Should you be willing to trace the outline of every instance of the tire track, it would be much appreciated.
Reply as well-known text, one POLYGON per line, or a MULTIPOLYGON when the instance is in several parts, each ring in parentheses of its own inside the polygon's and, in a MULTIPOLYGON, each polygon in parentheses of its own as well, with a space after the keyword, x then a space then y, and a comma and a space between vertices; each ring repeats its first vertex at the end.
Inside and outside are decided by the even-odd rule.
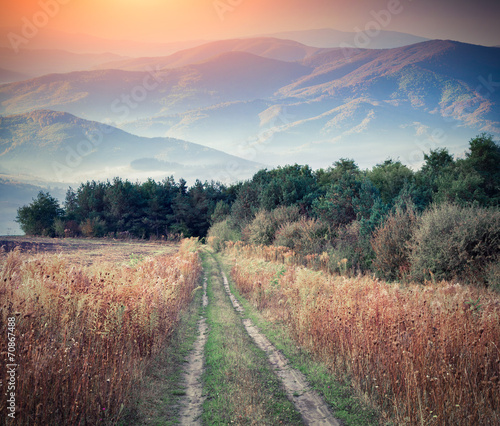
MULTIPOLYGON (((341 423, 333 417, 328 406, 317 392, 311 389, 304 375, 299 371, 293 368, 289 365, 288 361, 255 326, 250 319, 243 319, 242 321, 247 331, 259 348, 263 350, 267 355, 271 365, 282 382, 288 397, 293 403, 302 416, 305 425, 325 425, 341 426, 341 423)), ((229 297, 234 308, 238 313, 243 314, 244 309, 237 300, 230 290, 228 281, 225 274, 221 271, 223 279, 225 290, 229 297)))
MULTIPOLYGON (((203 411, 203 405, 205 398, 203 394, 201 378, 204 370, 204 349, 207 338, 208 327, 204 315, 198 322, 198 336, 195 342, 192 350, 187 360, 187 365, 184 372, 184 385, 186 389, 186 394, 181 400, 181 409, 179 415, 179 421, 181 425, 201 425, 200 417, 203 411)), ((203 285, 203 292, 202 305, 205 309, 208 305, 207 286, 207 278, 204 276, 203 285)))

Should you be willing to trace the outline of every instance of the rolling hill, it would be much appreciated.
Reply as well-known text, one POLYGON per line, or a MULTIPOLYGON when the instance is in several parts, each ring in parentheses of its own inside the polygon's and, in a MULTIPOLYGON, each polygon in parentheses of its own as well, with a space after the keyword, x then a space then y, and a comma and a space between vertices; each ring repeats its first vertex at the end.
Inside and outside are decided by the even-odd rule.
MULTIPOLYGON (((367 165, 390 156, 400 156, 409 163, 418 166, 424 152, 446 144, 458 155, 466 148, 468 139, 483 131, 496 135, 500 134, 500 61, 495 49, 449 41, 436 40, 394 49, 377 50, 357 49, 325 49, 301 61, 311 72, 282 87, 270 98, 218 104, 127 122, 120 125, 131 132, 150 136, 159 134, 191 140, 220 149, 229 146, 236 147, 257 141, 266 133, 272 138, 260 155, 275 163, 294 162, 298 156, 318 166, 325 166, 325 159, 346 155, 362 158, 357 152, 362 150, 367 165), (376 142, 382 146, 374 154, 370 148, 376 142), (270 116, 274 119, 265 121, 261 117, 270 116)), ((233 148, 233 153, 241 155, 239 148, 233 148)))
POLYGON ((199 63, 171 70, 146 72, 113 70, 86 71, 63 74, 52 74, 33 79, 0 86, 0 114, 16 114, 44 108, 69 112, 85 118, 101 121, 105 118, 113 122, 118 122, 135 117, 148 116, 164 112, 182 112, 190 109, 203 107, 223 102, 247 100, 258 98, 270 97, 280 88, 309 73, 312 69, 298 63, 292 63, 265 58, 245 52, 226 52, 199 63))
POLYGON ((177 179, 184 178, 192 183, 195 179, 220 181, 244 179, 253 175, 262 165, 241 159, 207 147, 172 138, 149 138, 139 137, 100 123, 84 120, 67 113, 44 110, 40 110, 25 114, 0 117, 0 173, 6 176, 13 176, 26 182, 76 183, 90 179, 110 179, 116 176, 132 179, 145 179, 149 177, 159 179, 172 175, 177 179))
POLYGON ((127 62, 124 67, 141 67, 147 63, 154 71, 100 70, 50 75, 0 86, 0 114, 17 114, 42 109, 65 111, 83 118, 109 123, 141 136, 154 137, 163 136, 188 140, 262 163, 273 164, 301 161, 323 168, 343 155, 361 158, 357 153, 361 150, 370 164, 398 155, 416 167, 424 152, 446 143, 457 155, 465 149, 468 139, 483 131, 500 135, 500 59, 497 48, 479 46, 450 41, 436 40, 390 49, 311 49, 298 43, 265 38, 210 43, 167 57, 158 58, 157 67, 151 62, 127 62), (278 60, 232 49, 246 49, 264 55, 283 54, 290 50, 303 59, 295 61, 278 60), (384 147, 368 155, 373 143, 384 147), (184 64, 176 68, 167 68, 171 65, 184 64))

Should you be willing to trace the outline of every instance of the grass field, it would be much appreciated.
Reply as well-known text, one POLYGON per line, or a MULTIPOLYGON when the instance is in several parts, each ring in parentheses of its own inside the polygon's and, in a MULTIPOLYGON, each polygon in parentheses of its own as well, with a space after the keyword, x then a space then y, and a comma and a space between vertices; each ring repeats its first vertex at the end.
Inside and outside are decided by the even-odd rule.
POLYGON ((71 239, 35 239, 12 237, 1 240, 0 265, 0 352, 2 357, 0 411, 7 424, 175 424, 179 418, 179 400, 185 393, 181 372, 195 338, 195 325, 201 315, 206 316, 208 328, 204 355, 205 369, 202 379, 205 399, 201 421, 205 424, 301 424, 300 418, 271 369, 264 353, 252 343, 242 324, 242 317, 235 313, 222 286, 222 273, 231 271, 232 287, 254 323, 308 380, 328 404, 333 413, 347 425, 370 424, 433 425, 496 425, 500 420, 500 299, 498 293, 457 283, 391 284, 369 277, 345 277, 296 265, 291 256, 264 260, 262 250, 232 246, 222 256, 200 247, 198 240, 185 240, 180 244, 153 242, 71 239), (202 270, 208 281, 208 307, 202 309, 192 303, 199 301, 202 270), (10 413, 9 386, 13 386, 15 412, 10 413))
MULTIPOLYGON (((15 367, 11 382, 15 399, 14 424, 114 424, 129 401, 132 388, 139 383, 150 359, 156 355, 175 329, 181 311, 188 305, 199 282, 201 266, 192 240, 185 240, 182 245, 96 240, 47 240, 15 239, 22 248, 2 252, 0 259, 0 307, 0 351, 15 367)), ((8 413, 9 403, 3 394, 0 403, 0 413, 8 413)))
POLYGON ((102 262, 118 264, 131 263, 145 257, 161 254, 175 253, 179 248, 179 244, 172 242, 145 242, 138 240, 85 239, 75 238, 54 239, 38 237, 0 237, 0 247, 4 248, 5 252, 11 251, 18 246, 22 253, 34 255, 39 254, 55 254, 65 259, 75 265, 88 266, 93 264, 102 262))
POLYGON ((349 278, 313 270, 286 263, 264 261, 258 248, 252 257, 251 246, 241 252, 234 247, 226 252, 233 265, 232 276, 238 290, 268 321, 285 326, 291 333, 297 345, 309 352, 339 378, 344 377, 355 385, 361 395, 366 394, 381 410, 384 417, 398 424, 480 425, 496 425, 500 423, 500 298, 497 292, 446 282, 423 285, 406 285, 390 284, 368 276, 349 278))

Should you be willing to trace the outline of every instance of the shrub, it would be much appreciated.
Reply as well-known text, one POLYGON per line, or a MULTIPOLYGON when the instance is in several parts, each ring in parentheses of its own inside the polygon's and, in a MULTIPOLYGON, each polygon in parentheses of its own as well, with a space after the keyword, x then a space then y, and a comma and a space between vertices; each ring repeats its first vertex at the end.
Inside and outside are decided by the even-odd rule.
POLYGON ((63 211, 59 206, 59 202, 48 193, 40 191, 37 197, 31 204, 18 208, 16 221, 20 224, 21 229, 28 235, 55 236, 54 221, 63 215, 63 211))
POLYGON ((331 271, 337 271, 344 275, 348 270, 353 274, 370 270, 373 252, 370 246, 370 241, 368 237, 364 235, 363 223, 360 221, 355 221, 350 224, 338 229, 337 234, 333 242, 334 247, 330 252, 330 262, 329 267, 331 271))
POLYGON ((66 237, 74 237, 79 236, 81 232, 79 226, 77 222, 73 220, 70 220, 65 223, 65 227, 64 232, 66 237))
POLYGON ((296 205, 291 206, 281 206, 277 208, 272 211, 272 216, 274 221, 278 226, 284 223, 288 222, 292 222, 299 221, 301 216, 299 207, 296 205))
POLYGON ((80 226, 82 234, 86 237, 101 237, 105 235, 106 231, 106 224, 104 221, 97 218, 91 218, 93 219, 88 218, 80 226))
POLYGON ((252 222, 245 228, 244 232, 245 240, 253 244, 260 245, 268 245, 272 244, 276 230, 276 224, 272 217, 272 213, 264 210, 260 210, 256 215, 252 222))
POLYGON ((448 203, 440 205, 434 205, 424 212, 422 216, 418 219, 416 228, 411 241, 411 272, 414 279, 423 280, 433 275, 436 279, 460 279, 470 282, 484 282, 486 270, 490 263, 498 261, 500 253, 500 209, 494 208, 464 207, 448 203))
POLYGON ((214 250, 219 251, 223 249, 225 241, 238 241, 240 238, 240 234, 235 228, 229 219, 226 219, 213 225, 212 225, 208 232, 208 237, 207 239, 208 243, 214 250))
POLYGON ((413 209, 403 210, 399 209, 394 213, 390 214, 382 225, 374 232, 371 243, 375 256, 372 264, 374 269, 384 278, 392 280, 403 278, 410 271, 410 266, 408 242, 411 238, 417 217, 413 209))
POLYGON ((497 261, 491 263, 486 266, 485 271, 485 283, 491 288, 500 293, 500 259, 497 259, 497 261))
POLYGON ((282 206, 270 212, 265 210, 259 211, 254 219, 244 230, 244 240, 247 242, 258 245, 269 245, 273 244, 276 232, 282 224, 289 222, 294 222, 300 220, 300 214, 298 206, 290 206, 288 207, 282 206))
POLYGON ((65 223, 62 219, 58 218, 54 220, 53 229, 54 227, 54 233, 56 237, 60 237, 61 238, 65 237, 65 223))
POLYGON ((295 222, 288 222, 280 226, 276 234, 274 245, 286 247, 294 250, 298 254, 303 256, 316 253, 322 253, 328 243, 329 228, 325 224, 315 219, 308 219, 304 218, 295 222))

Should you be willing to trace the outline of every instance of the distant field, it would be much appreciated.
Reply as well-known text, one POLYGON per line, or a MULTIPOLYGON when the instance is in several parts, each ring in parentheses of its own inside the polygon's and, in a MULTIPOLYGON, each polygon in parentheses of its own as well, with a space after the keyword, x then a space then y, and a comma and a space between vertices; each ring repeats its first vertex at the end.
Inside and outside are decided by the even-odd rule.
POLYGON ((4 248, 5 252, 10 252, 16 247, 20 248, 21 252, 34 254, 41 253, 52 253, 56 254, 67 259, 72 263, 82 266, 89 266, 94 263, 99 262, 107 262, 119 264, 141 259, 145 257, 162 254, 170 254, 178 251, 178 244, 171 242, 154 242, 134 240, 81 239, 73 238, 58 239, 54 238, 30 237, 8 237, 4 236, 0 238, 0 247, 4 248))
POLYGON ((0 394, 0 412, 14 416, 17 424, 116 424, 121 412, 130 400, 131 390, 138 386, 150 359, 154 358, 168 341, 178 322, 180 313, 190 303, 201 272, 201 264, 190 240, 186 240, 184 244, 82 239, 0 238, 0 283, 0 351, 11 365, 9 378, 3 369, 0 382, 9 383, 11 394, 0 394))

